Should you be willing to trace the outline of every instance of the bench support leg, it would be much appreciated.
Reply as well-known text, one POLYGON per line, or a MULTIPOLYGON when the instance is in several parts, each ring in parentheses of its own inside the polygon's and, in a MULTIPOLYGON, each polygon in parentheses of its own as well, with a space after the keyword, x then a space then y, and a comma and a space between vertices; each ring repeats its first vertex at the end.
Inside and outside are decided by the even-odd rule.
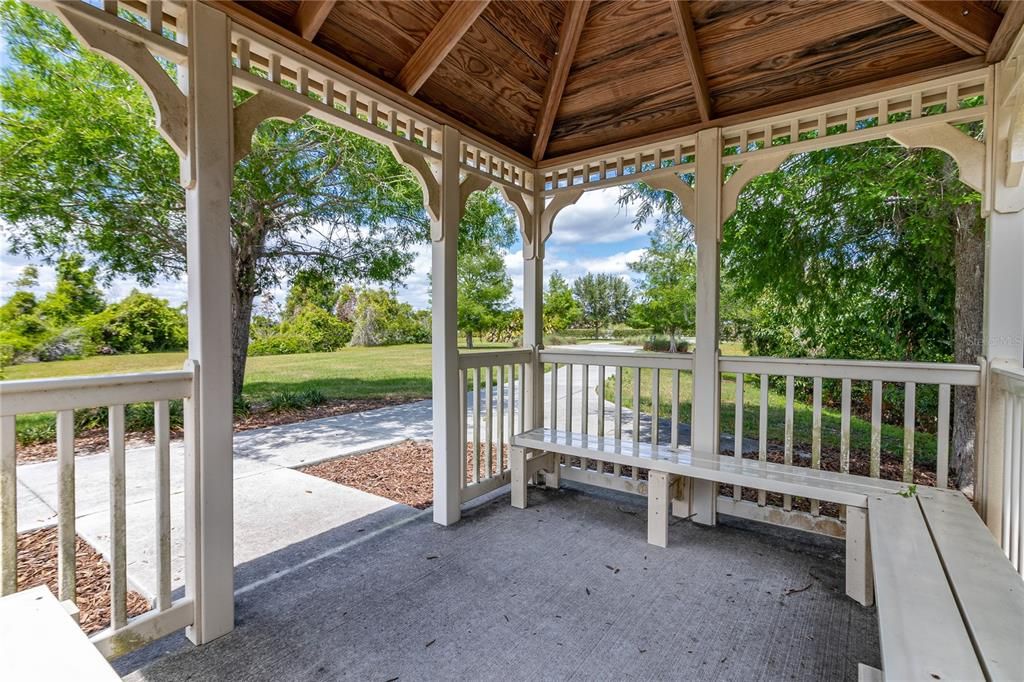
POLYGON ((873 604, 874 593, 867 519, 867 510, 849 506, 846 509, 846 591, 848 596, 865 606, 873 604))
POLYGON ((648 543, 661 547, 667 547, 668 524, 671 510, 671 489, 675 482, 675 477, 664 472, 650 471, 648 475, 648 543))
POLYGON ((691 483, 691 508, 692 520, 696 523, 703 525, 712 526, 716 525, 717 515, 718 482, 696 479, 691 483))
POLYGON ((514 508, 524 509, 527 507, 527 486, 528 480, 526 456, 526 449, 517 447, 510 450, 511 463, 511 503, 514 508))
POLYGON ((543 481, 546 488, 553 489, 558 489, 560 486, 560 475, 561 469, 560 465, 561 455, 554 453, 548 453, 544 459, 545 463, 542 467, 544 471, 543 481))

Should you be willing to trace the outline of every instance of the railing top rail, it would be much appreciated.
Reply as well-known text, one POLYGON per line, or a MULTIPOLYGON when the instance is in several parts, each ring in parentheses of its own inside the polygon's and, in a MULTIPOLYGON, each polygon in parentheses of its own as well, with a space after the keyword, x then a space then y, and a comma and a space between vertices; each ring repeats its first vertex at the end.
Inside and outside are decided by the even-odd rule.
POLYGON ((996 374, 1018 381, 1024 381, 1024 368, 1013 364, 1007 361, 994 360, 991 365, 991 371, 996 374))
POLYGON ((593 351, 578 349, 544 349, 539 352, 540 361, 576 364, 610 365, 614 366, 671 369, 691 369, 693 364, 693 354, 678 353, 674 354, 646 351, 611 350, 593 351))
POLYGON ((189 370, 174 370, 154 372, 4 381, 0 383, 0 415, 7 416, 37 412, 77 409, 132 403, 185 398, 191 396, 193 372, 189 370))
POLYGON ((529 363, 532 359, 532 353, 531 349, 518 348, 514 349, 482 350, 468 352, 464 350, 459 352, 458 368, 465 369, 510 364, 529 363))
POLYGON ((862 380, 875 380, 975 386, 979 385, 981 368, 977 365, 969 364, 887 361, 844 360, 840 359, 751 357, 744 356, 722 356, 720 360, 720 371, 729 372, 767 374, 779 376, 813 377, 862 380))

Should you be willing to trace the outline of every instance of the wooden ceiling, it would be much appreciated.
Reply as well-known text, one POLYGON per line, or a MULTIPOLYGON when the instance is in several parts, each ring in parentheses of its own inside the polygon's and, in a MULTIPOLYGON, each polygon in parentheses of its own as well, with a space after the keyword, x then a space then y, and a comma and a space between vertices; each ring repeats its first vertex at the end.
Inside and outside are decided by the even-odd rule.
POLYGON ((275 37, 379 79, 427 109, 464 123, 482 136, 537 162, 645 137, 708 126, 727 119, 881 81, 908 81, 948 71, 965 70, 1001 59, 1024 22, 1024 0, 544 0, 346 0, 222 0, 216 3, 249 28, 277 31, 275 37))

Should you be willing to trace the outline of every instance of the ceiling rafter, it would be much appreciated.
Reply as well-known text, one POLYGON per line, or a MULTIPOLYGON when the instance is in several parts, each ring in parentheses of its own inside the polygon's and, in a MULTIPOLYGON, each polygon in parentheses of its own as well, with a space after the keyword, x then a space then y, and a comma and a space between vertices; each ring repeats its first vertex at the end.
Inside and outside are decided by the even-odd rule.
POLYGON ((1006 57, 1015 39, 1024 28, 1024 2, 1010 2, 988 49, 986 56, 986 62, 993 63, 1000 61, 1006 57))
POLYGON ((569 2, 561 27, 558 45, 546 85, 541 107, 535 123, 532 157, 534 161, 539 161, 544 156, 571 67, 573 59, 585 22, 590 0, 581 0, 577 2, 569 2))
POLYGON ((294 17, 294 22, 296 30, 305 40, 312 41, 315 37, 338 0, 302 0, 294 17))
POLYGON ((706 122, 712 119, 712 106, 704 68, 697 42, 693 21, 689 6, 688 0, 673 0, 670 4, 672 12, 678 31, 696 100, 698 110, 702 121, 706 122))
POLYGON ((944 0, 885 0, 891 7, 972 55, 985 55, 1001 21, 1001 16, 993 10, 973 0, 948 1, 944 0))
POLYGON ((452 4, 402 68, 396 79, 397 85, 410 94, 415 94, 442 62, 488 5, 489 0, 460 0, 452 4))

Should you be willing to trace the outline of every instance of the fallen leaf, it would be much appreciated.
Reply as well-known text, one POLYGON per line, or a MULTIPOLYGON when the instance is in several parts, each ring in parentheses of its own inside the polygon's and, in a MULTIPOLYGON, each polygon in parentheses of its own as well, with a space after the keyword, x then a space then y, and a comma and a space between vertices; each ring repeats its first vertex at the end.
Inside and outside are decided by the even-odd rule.
POLYGON ((436 639, 434 639, 425 644, 425 648, 428 648, 433 645, 436 641, 436 639))

